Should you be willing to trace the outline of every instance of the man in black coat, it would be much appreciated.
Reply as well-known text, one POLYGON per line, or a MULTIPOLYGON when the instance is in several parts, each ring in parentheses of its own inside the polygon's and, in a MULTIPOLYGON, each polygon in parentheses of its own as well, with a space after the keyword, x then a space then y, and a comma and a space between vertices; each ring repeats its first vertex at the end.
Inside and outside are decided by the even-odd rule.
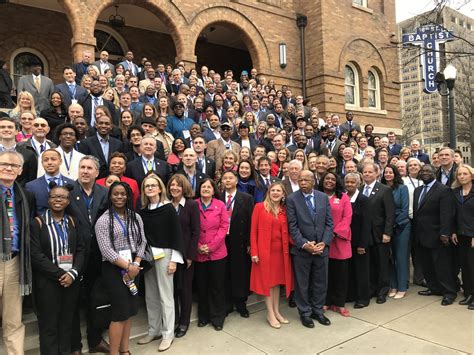
POLYGON ((424 182, 424 186, 417 187, 414 192, 413 204, 413 222, 414 234, 420 247, 420 257, 424 276, 428 286, 427 290, 420 291, 417 293, 424 296, 437 295, 443 295, 441 305, 451 305, 457 297, 457 289, 453 271, 452 252, 449 241, 453 230, 452 224, 455 216, 455 208, 453 196, 450 189, 435 180, 435 169, 430 165, 424 165, 420 171, 420 178, 424 182))
POLYGON ((395 221, 395 205, 392 192, 389 187, 378 182, 377 178, 380 172, 380 167, 375 163, 369 162, 364 164, 362 172, 365 185, 363 187, 360 192, 368 198, 368 215, 371 233, 371 241, 372 245, 370 249, 371 261, 371 292, 377 296, 377 304, 386 303, 386 298, 390 288, 390 241, 394 232, 393 228, 395 221))
POLYGON ((180 174, 186 177, 190 184, 192 188, 194 195, 198 195, 197 193, 202 180, 209 177, 209 176, 199 170, 198 169, 197 159, 197 155, 195 151, 191 148, 187 148, 183 153, 182 164, 181 168, 176 171, 176 174, 180 174))
POLYGON ((91 94, 86 96, 82 101, 79 101, 79 104, 83 107, 84 113, 84 118, 87 122, 89 127, 94 127, 96 122, 95 109, 99 106, 104 106, 108 109, 112 116, 112 123, 118 127, 119 119, 118 114, 113 103, 107 100, 102 97, 102 89, 98 80, 93 80, 91 84, 90 90, 91 94))
POLYGON ((60 92, 62 94, 65 105, 67 109, 72 103, 84 102, 89 95, 86 89, 79 85, 75 83, 76 74, 71 67, 63 67, 63 74, 64 82, 56 85, 55 90, 60 92))

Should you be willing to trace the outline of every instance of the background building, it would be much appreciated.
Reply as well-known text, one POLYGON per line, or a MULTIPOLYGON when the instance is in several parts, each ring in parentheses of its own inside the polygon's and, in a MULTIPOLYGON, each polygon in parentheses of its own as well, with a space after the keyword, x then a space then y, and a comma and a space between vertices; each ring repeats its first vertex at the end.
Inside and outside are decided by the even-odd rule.
MULTIPOLYGON (((442 11, 430 11, 404 21, 398 24, 400 39, 402 34, 415 32, 417 27, 430 23, 438 24, 453 32, 455 40, 440 45, 440 66, 437 70, 442 71, 446 64, 451 63, 457 68, 457 76, 455 84, 455 102, 457 141, 457 147, 463 154, 465 163, 472 161, 471 154, 471 141, 474 119, 473 115, 474 95, 474 63, 472 59, 474 34, 474 19, 445 6, 442 11)), ((407 144, 414 139, 419 140, 425 149, 430 155, 440 147, 449 143, 449 127, 447 99, 437 93, 427 94, 423 92, 423 69, 420 63, 420 46, 411 46, 400 50, 401 104, 403 137, 407 144)))
POLYGON ((221 73, 230 67, 236 73, 254 67, 268 79, 274 79, 277 85, 285 83, 298 94, 303 90, 302 74, 305 73, 306 95, 320 109, 321 115, 334 112, 343 115, 348 110, 352 110, 358 123, 374 123, 377 132, 382 133, 393 130, 401 134, 399 116, 398 53, 391 41, 396 41, 395 0, 356 0, 348 1, 326 0, 235 0, 231 1, 179 0, 9 0, 0 7, 0 36, 1 58, 10 63, 15 79, 26 72, 25 64, 31 56, 35 56, 43 62, 45 73, 56 82, 61 82, 62 67, 80 59, 85 48, 91 50, 97 55, 105 48, 111 55, 111 59, 117 61, 130 49, 134 52, 136 61, 145 56, 153 62, 175 63, 179 60, 185 61, 187 69, 205 64, 221 73), (125 26, 114 26, 109 19, 117 14, 125 19, 125 26), (305 65, 302 71, 301 37, 304 33, 305 65), (280 50, 286 48, 286 66, 281 63, 280 50))

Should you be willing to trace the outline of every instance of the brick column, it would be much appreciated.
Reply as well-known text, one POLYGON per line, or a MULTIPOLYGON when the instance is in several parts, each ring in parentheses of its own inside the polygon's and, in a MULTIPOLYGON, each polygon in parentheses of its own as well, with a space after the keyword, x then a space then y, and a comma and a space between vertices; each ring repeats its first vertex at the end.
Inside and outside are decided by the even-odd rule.
POLYGON ((73 37, 71 40, 71 45, 73 56, 73 61, 74 63, 82 61, 84 51, 89 50, 92 54, 92 61, 94 61, 94 54, 95 50, 96 40, 95 38, 91 38, 87 39, 83 38, 79 38, 73 37))

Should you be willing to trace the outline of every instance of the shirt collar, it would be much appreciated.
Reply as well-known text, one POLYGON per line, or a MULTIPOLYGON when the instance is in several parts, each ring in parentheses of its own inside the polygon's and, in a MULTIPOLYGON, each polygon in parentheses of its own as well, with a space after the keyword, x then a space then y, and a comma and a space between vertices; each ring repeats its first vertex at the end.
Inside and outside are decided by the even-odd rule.
POLYGON ((105 138, 101 137, 99 133, 97 131, 97 135, 99 142, 104 142, 108 143, 109 141, 109 135, 105 138))
POLYGON ((359 194, 360 193, 358 189, 356 189, 355 192, 350 199, 351 204, 352 203, 355 202, 359 194))
POLYGON ((184 197, 184 195, 179 202, 179 205, 183 207, 185 206, 186 200, 184 197))
POLYGON ((373 190, 374 187, 377 181, 376 179, 375 181, 370 184, 365 184, 365 186, 369 186, 371 191, 372 190, 373 190))
POLYGON ((428 187, 427 188, 427 190, 431 189, 431 187, 435 184, 436 180, 437 179, 432 179, 434 180, 424 186, 428 187))
POLYGON ((11 195, 13 196, 14 192, 14 185, 13 185, 10 187, 6 187, 2 185, 1 187, 2 189, 2 193, 5 194, 7 190, 10 190, 11 195))

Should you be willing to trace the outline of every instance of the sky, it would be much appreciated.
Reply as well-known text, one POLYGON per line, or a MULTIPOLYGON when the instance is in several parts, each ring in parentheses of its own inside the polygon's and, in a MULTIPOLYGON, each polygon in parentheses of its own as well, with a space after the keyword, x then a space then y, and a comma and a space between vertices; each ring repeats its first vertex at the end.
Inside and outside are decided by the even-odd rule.
MULTIPOLYGON (((435 0, 395 0, 396 8, 396 21, 397 23, 405 20, 421 13, 431 10, 435 7, 435 0)), ((447 0, 448 6, 474 19, 474 0, 447 0)))

